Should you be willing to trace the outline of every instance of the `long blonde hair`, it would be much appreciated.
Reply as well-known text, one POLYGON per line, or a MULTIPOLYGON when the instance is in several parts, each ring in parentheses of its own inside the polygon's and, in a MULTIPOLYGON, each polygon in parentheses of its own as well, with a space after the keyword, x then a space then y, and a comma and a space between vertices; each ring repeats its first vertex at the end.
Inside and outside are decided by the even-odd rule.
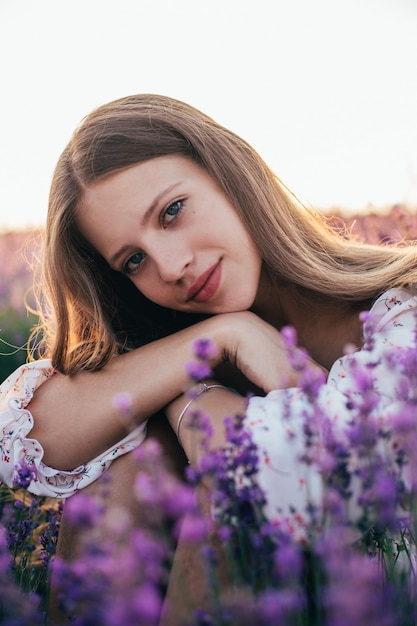
POLYGON ((359 305, 370 301, 389 287, 417 282, 417 251, 413 246, 404 247, 363 245, 347 239, 328 227, 324 217, 301 203, 274 174, 249 144, 196 109, 182 102, 161 95, 135 95, 111 102, 96 109, 81 122, 58 161, 52 181, 45 234, 41 298, 42 322, 46 350, 56 368, 65 373, 102 367, 114 354, 171 332, 196 320, 196 316, 173 314, 147 301, 124 276, 115 273, 81 236, 76 225, 76 214, 85 188, 94 181, 116 171, 159 156, 170 155, 186 155, 205 168, 232 202, 248 229, 263 259, 267 271, 276 280, 293 286, 300 294, 359 305))

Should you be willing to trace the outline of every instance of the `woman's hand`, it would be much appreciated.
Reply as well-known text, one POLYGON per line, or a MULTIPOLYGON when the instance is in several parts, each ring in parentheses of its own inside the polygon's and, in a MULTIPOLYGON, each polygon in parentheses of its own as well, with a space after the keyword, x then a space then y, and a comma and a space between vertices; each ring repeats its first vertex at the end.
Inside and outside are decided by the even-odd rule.
MULTIPOLYGON (((251 312, 218 315, 216 319, 219 326, 219 336, 217 340, 222 351, 223 359, 228 361, 242 372, 245 377, 255 385, 266 392, 279 388, 287 388, 297 386, 299 382, 300 373, 293 368, 288 359, 288 353, 281 333, 272 326, 251 312)), ((308 367, 322 369, 311 360, 308 367)))

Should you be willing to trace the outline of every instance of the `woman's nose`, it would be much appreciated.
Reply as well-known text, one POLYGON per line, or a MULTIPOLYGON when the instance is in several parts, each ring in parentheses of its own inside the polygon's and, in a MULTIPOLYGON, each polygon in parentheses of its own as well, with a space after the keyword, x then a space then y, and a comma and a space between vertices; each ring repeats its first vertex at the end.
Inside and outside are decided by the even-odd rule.
POLYGON ((170 250, 166 248, 160 251, 160 253, 155 260, 160 278, 167 283, 175 283, 182 279, 185 273, 185 272, 191 261, 191 254, 180 248, 176 248, 175 250, 170 250))

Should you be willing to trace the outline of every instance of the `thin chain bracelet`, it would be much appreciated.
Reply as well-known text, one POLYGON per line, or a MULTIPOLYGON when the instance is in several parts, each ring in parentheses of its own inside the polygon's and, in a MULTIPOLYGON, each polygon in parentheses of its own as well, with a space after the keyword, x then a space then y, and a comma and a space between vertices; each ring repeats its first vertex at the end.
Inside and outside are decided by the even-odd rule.
POLYGON ((179 442, 180 440, 179 433, 182 420, 185 414, 195 399, 196 399, 201 395, 214 388, 218 388, 227 389, 225 386, 218 384, 207 385, 206 383, 200 383, 199 390, 195 393, 194 397, 189 400, 182 410, 178 418, 176 429, 176 435, 179 442))

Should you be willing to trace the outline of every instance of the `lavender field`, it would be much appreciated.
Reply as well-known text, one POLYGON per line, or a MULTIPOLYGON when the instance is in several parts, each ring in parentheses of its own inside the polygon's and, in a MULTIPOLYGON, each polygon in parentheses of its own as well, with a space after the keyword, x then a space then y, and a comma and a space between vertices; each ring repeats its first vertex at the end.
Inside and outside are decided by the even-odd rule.
POLYGON ((388 243, 395 243, 405 240, 417 240, 417 210, 412 212, 406 209, 400 205, 396 205, 389 211, 383 214, 374 213, 355 215, 347 217, 336 213, 331 216, 331 220, 337 225, 340 223, 348 228, 357 240, 362 242, 375 243, 385 242, 388 243))

